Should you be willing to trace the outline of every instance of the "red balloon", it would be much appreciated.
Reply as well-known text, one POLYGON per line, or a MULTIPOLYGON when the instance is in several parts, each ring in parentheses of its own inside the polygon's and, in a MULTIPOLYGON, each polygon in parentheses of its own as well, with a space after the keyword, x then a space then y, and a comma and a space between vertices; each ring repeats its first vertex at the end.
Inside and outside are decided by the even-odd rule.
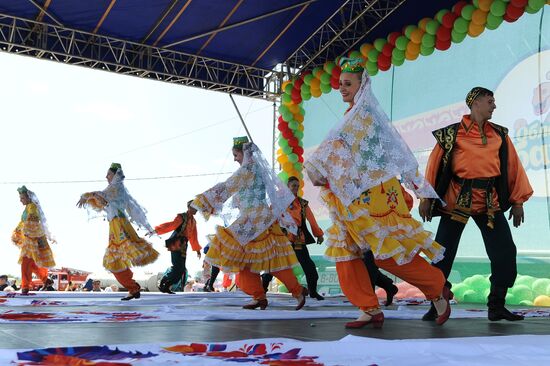
POLYGON ((444 41, 449 41, 450 43, 451 37, 451 28, 441 27, 439 27, 436 34, 437 40, 444 41))
POLYGON ((293 138, 293 134, 292 131, 288 130, 283 130, 285 131, 281 131, 282 136, 289 141, 289 146, 290 144, 290 139, 293 138))
POLYGON ((302 155, 299 155, 298 158, 298 162, 303 163, 304 163, 304 159, 302 155))
POLYGON ((460 1, 454 5, 452 9, 453 13, 454 13, 458 16, 462 15, 461 14, 462 9, 468 4, 466 1, 460 1))
POLYGON ((523 15, 525 11, 525 7, 517 7, 510 3, 507 7, 505 15, 514 21, 518 19, 523 15))
POLYGON ((448 40, 443 41, 443 40, 436 39, 436 41, 435 48, 439 50, 445 50, 449 49, 451 45, 451 41, 450 39, 448 40))
POLYGON ((303 78, 299 77, 301 78, 296 79, 294 83, 294 89, 296 89, 300 90, 300 88, 304 82, 303 78))
POLYGON ((278 118, 278 120, 279 124, 284 123, 286 123, 283 118, 281 114, 278 118))
POLYGON ((528 4, 528 0, 511 0, 510 3, 511 4, 516 7, 519 8, 526 8, 524 7, 528 4))
POLYGON ((335 66, 332 71, 332 77, 334 77, 339 78, 341 73, 341 68, 339 66, 335 66))
POLYGON ((379 69, 383 71, 387 71, 391 66, 391 59, 388 57, 382 54, 380 54, 377 61, 378 67, 379 69))
POLYGON ((287 128, 288 130, 288 126, 287 124, 279 123, 277 126, 278 130, 281 131, 281 132, 286 130, 287 128))
POLYGON ((398 37, 399 37, 403 34, 399 32, 393 32, 388 35, 387 39, 390 45, 395 46, 395 43, 398 37))
POLYGON ((393 48, 394 50, 394 46, 393 46, 389 43, 387 43, 383 46, 382 53, 383 54, 391 59, 393 48))
POLYGON ((458 17, 457 15, 451 12, 449 12, 442 17, 442 24, 445 28, 452 29, 454 24, 454 22, 458 17))
POLYGON ((298 145, 298 141, 296 137, 292 136, 287 139, 288 141, 288 145, 293 148, 294 148, 300 145, 298 145))
POLYGON ((339 89, 339 79, 337 78, 331 78, 330 84, 333 89, 339 89))
POLYGON ((294 99, 299 97, 300 95, 300 89, 293 88, 291 94, 291 98, 294 99))
POLYGON ((302 147, 298 146, 294 148, 293 147, 293 152, 298 155, 303 155, 304 151, 304 149, 302 147))

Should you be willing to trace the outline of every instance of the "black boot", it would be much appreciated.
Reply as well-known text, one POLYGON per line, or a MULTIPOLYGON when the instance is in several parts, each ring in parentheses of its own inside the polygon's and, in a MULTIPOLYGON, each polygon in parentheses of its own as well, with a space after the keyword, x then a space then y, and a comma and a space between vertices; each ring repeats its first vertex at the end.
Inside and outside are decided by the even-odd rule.
POLYGON ((376 286, 377 286, 385 290, 386 294, 386 299, 385 306, 389 306, 393 301, 393 297, 397 294, 398 290, 398 289, 390 278, 381 273, 380 272, 376 281, 376 286))
POLYGON ((516 321, 523 320, 525 316, 518 315, 511 312, 504 307, 505 303, 505 299, 508 289, 505 287, 500 287, 492 285, 488 299, 488 319, 491 321, 507 320, 508 321, 516 321))
POLYGON ((160 282, 158 286, 160 292, 170 294, 175 294, 175 292, 171 291, 170 287, 171 287, 172 284, 164 277, 163 277, 160 282))
POLYGON ((433 303, 431 303, 430 308, 423 316, 422 319, 424 321, 435 321, 438 316, 437 311, 433 303))
POLYGON ((269 285, 273 277, 271 274, 270 274, 265 273, 261 275, 262 285, 263 288, 266 293, 268 292, 269 285))

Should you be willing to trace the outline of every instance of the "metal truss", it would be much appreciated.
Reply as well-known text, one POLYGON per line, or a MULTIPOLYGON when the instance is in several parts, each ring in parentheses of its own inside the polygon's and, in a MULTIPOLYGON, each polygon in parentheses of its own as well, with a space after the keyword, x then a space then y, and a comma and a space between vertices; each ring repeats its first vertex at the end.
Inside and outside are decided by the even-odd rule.
POLYGON ((333 60, 338 56, 353 50, 371 31, 407 0, 348 0, 303 43, 284 63, 288 73, 293 74, 302 70, 322 65, 327 60, 333 60))
POLYGON ((96 69, 179 84, 238 95, 273 101, 278 99, 283 73, 272 70, 264 69, 171 50, 67 28, 60 23, 53 25, 0 13, 0 50, 13 53, 96 69))

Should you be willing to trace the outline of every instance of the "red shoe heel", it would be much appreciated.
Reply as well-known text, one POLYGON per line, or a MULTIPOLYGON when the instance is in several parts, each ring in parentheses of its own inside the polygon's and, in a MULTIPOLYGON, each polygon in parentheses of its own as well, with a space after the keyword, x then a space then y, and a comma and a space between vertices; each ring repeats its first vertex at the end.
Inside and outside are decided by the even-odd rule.
POLYGON ((350 329, 359 329, 364 327, 367 325, 372 323, 374 328, 378 329, 382 328, 384 321, 384 313, 381 312, 377 314, 373 315, 367 312, 364 312, 372 317, 371 318, 371 319, 367 321, 355 321, 349 322, 345 324, 345 328, 350 329))
POLYGON ((268 303, 267 299, 263 299, 261 300, 257 300, 256 303, 252 303, 242 306, 243 309, 252 310, 259 308, 264 311, 267 307, 268 303))

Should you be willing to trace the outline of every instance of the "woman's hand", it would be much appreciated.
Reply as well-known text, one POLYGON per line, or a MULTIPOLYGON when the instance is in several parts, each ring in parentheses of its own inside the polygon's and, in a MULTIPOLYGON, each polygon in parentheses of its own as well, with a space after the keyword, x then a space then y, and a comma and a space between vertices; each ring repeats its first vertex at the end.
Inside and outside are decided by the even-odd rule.
POLYGON ((77 203, 76 206, 79 208, 81 208, 86 204, 87 200, 86 198, 82 197, 81 197, 77 203))

